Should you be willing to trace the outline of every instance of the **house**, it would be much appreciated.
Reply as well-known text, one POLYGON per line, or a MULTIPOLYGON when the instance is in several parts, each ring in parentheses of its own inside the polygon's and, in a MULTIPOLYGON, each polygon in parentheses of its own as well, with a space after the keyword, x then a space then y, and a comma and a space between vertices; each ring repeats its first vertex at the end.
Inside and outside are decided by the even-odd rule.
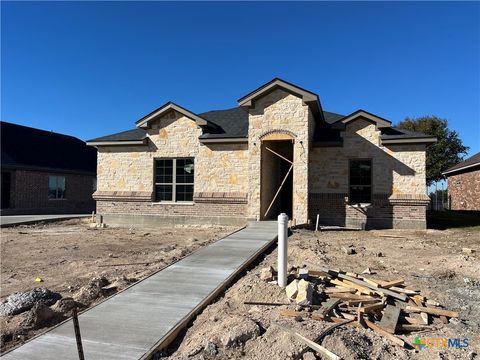
POLYGON ((449 206, 451 210, 457 210, 480 211, 480 152, 460 163, 455 165, 442 173, 448 178, 448 186, 449 206))
POLYGON ((363 110, 344 115, 324 111, 318 95, 281 79, 274 79, 239 99, 237 107, 197 114, 170 101, 137 121, 135 129, 86 141, 98 149, 97 190, 94 195, 99 213, 106 223, 126 224, 201 223, 239 224, 249 220, 275 219, 281 212, 287 213, 295 224, 312 224, 318 216, 321 224, 366 228, 426 228, 425 213, 429 199, 426 193, 425 176, 425 147, 437 139, 426 135, 393 128, 390 121, 363 110))
POLYGON ((0 125, 1 139, 1 215, 36 214, 77 213, 88 213, 95 209, 95 204, 92 195, 96 187, 96 150, 88 146, 81 140, 74 137, 1 121, 0 125))

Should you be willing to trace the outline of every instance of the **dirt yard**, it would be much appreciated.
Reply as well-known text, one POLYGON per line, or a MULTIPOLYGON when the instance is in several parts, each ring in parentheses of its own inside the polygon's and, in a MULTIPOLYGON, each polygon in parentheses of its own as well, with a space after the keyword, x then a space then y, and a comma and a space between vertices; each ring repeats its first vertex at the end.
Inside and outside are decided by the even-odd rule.
MULTIPOLYGON (((1 301, 14 292, 23 292, 38 287, 45 288, 61 294, 63 298, 72 297, 82 309, 96 303, 203 246, 221 238, 235 230, 234 228, 218 227, 177 227, 156 229, 120 228, 95 228, 86 220, 72 220, 56 223, 20 226, 1 229, 1 301), (34 282, 37 277, 43 281, 34 282)), ((69 316, 71 310, 66 302, 60 301, 52 307, 55 312, 45 314, 45 309, 36 310, 42 314, 32 314, 33 310, 10 316, 0 316, 1 336, 1 348, 2 352, 44 330, 69 316)))
MULTIPOLYGON (((480 264, 479 260, 480 242, 480 227, 467 229, 412 231, 343 231, 315 232, 297 229, 289 239, 289 265, 312 269, 324 267, 361 274, 368 266, 373 273, 370 278, 384 280, 404 279, 408 288, 421 290, 422 295, 437 301, 447 309, 458 311, 460 315, 459 319, 451 318, 447 325, 436 318, 429 330, 398 336, 412 345, 416 337, 423 339, 432 338, 451 338, 468 339, 468 348, 409 350, 396 346, 370 330, 342 325, 323 338, 321 345, 344 359, 475 359, 480 352, 480 264), (348 256, 341 247, 354 246, 356 253, 348 256), (477 249, 474 253, 463 252, 462 248, 477 249)), ((303 317, 291 318, 283 317, 279 314, 282 309, 295 309, 296 305, 282 306, 245 305, 244 301, 276 302, 288 303, 285 292, 276 285, 260 279, 261 269, 270 266, 276 267, 276 250, 269 254, 225 292, 224 296, 206 308, 173 344, 160 355, 170 359, 255 359, 259 360, 294 359, 322 359, 294 338, 272 325, 277 323, 294 330, 312 340, 333 323, 303 317)))

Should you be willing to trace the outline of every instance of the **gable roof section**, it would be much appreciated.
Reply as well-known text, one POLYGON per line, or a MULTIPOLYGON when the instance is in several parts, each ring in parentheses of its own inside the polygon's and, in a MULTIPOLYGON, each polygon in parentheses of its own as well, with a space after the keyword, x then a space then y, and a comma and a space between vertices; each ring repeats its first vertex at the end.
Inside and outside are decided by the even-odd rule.
POLYGON ((375 123, 378 129, 391 127, 391 122, 374 114, 373 114, 361 109, 359 109, 351 114, 346 116, 341 119, 337 120, 337 122, 342 122, 340 123, 346 124, 357 119, 362 118, 369 120, 375 123))
POLYGON ((452 175, 457 172, 463 171, 467 172, 475 169, 473 168, 480 167, 480 152, 479 152, 470 157, 463 161, 451 167, 441 174, 446 175, 452 175))
POLYGON ((168 102, 144 117, 137 121, 136 122, 136 126, 139 128, 144 128, 144 129, 148 128, 148 124, 153 120, 158 117, 163 115, 173 110, 178 112, 191 119, 196 122, 197 125, 202 126, 208 126, 216 129, 216 125, 210 122, 196 114, 172 102, 168 102))
POLYGON ((344 130, 347 123, 360 118, 365 118, 375 123, 381 132, 381 140, 383 145, 392 144, 400 144, 417 143, 426 144, 438 141, 435 137, 418 132, 414 132, 393 127, 390 121, 361 109, 349 115, 344 115, 328 112, 324 112, 325 116, 325 123, 316 127, 314 135, 314 142, 315 146, 335 145, 341 144, 342 140, 340 132, 344 130))
POLYGON ((74 137, 6 122, 0 121, 1 143, 1 166, 6 168, 39 169, 37 170, 63 171, 77 173, 96 174, 96 150, 86 145, 84 141, 74 137))
POLYGON ((314 93, 279 78, 275 78, 256 89, 248 94, 237 100, 240 106, 248 108, 253 106, 253 103, 259 98, 273 91, 278 88, 280 88, 288 92, 301 97, 303 102, 310 107, 316 119, 324 120, 322 107, 318 95, 314 93))

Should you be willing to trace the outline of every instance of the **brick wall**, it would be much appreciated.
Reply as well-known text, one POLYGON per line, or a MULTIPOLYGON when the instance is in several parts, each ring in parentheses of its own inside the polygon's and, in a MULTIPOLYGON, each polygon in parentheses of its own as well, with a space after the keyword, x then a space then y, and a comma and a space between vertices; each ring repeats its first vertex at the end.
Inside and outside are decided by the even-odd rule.
POLYGON ((480 211, 480 168, 475 170, 450 176, 448 178, 448 191, 450 202, 450 206, 451 210, 467 210, 480 211))
POLYGON ((415 228, 422 229, 426 228, 426 200, 412 201, 403 200, 396 203, 390 199, 389 194, 374 194, 371 205, 364 207, 348 204, 348 198, 346 193, 309 193, 310 222, 313 226, 316 222, 317 213, 319 216, 319 223, 322 225, 332 225, 366 229, 381 228, 415 228))
POLYGON ((2 209, 2 214, 36 214, 59 213, 89 213, 95 209, 95 204, 92 197, 93 189, 93 182, 96 176, 90 175, 69 174, 58 172, 34 171, 26 170, 12 170, 11 187, 11 200, 9 209, 2 209), (65 176, 65 187, 66 199, 48 199, 48 183, 50 175, 61 176, 65 176))

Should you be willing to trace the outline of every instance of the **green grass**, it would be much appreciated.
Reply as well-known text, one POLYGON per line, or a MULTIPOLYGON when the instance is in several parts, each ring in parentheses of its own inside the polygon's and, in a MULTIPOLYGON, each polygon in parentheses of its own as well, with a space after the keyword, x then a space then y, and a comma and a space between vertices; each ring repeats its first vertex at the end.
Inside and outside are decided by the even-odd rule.
POLYGON ((471 212, 463 211, 453 211, 445 210, 447 211, 427 212, 427 227, 433 229, 441 229, 441 230, 453 228, 457 228, 466 230, 471 231, 480 231, 480 212, 476 212, 472 211, 471 212))

